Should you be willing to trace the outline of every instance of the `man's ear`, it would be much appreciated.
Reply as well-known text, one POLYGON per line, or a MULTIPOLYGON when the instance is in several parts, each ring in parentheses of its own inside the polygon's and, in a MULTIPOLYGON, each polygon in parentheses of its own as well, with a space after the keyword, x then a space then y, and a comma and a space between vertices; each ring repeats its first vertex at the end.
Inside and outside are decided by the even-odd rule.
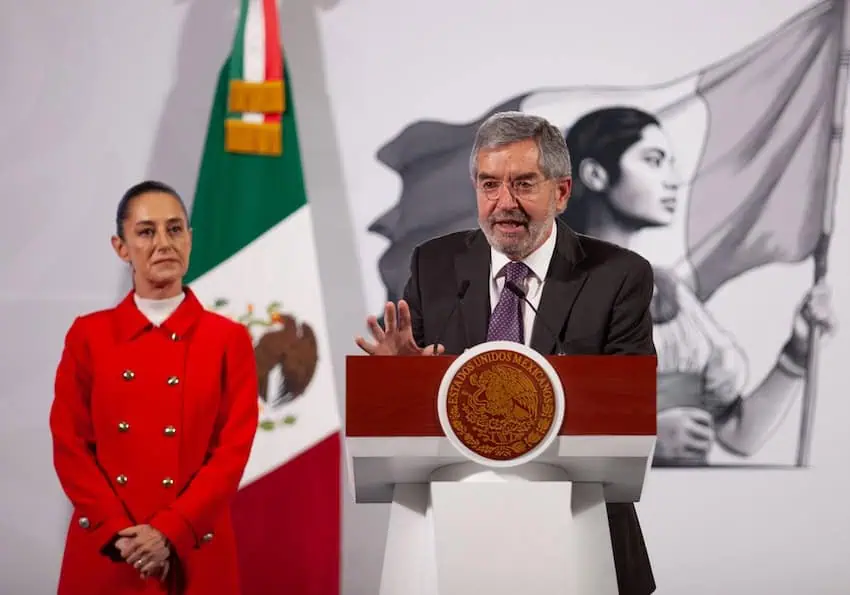
POLYGON ((556 185, 556 212, 560 214, 566 209, 571 194, 572 186, 572 178, 569 176, 557 180, 556 185))
POLYGON ((609 180, 607 172, 595 159, 587 158, 581 161, 578 168, 578 175, 583 185, 591 191, 599 193, 606 191, 609 185, 609 180))

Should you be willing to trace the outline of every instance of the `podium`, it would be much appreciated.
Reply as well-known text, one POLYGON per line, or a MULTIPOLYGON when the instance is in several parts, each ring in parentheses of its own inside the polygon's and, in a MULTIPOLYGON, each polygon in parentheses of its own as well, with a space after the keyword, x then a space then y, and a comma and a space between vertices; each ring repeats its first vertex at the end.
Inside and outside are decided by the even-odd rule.
POLYGON ((349 356, 346 361, 346 443, 352 487, 356 503, 392 503, 379 595, 488 595, 505 594, 614 595, 618 592, 605 502, 629 503, 639 501, 656 442, 656 360, 654 356, 544 356, 519 343, 492 342, 479 345, 458 356, 349 356))

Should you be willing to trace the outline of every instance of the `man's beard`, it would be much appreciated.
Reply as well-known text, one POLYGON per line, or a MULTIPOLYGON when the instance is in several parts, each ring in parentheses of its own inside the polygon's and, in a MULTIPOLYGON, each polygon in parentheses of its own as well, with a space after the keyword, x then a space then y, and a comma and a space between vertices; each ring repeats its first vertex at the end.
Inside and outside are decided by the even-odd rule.
POLYGON ((493 213, 485 220, 479 220, 479 225, 487 238, 490 245, 513 260, 520 260, 526 257, 540 245, 540 241, 552 225, 555 215, 555 201, 552 200, 546 217, 541 221, 531 223, 527 214, 518 207, 510 210, 497 211, 493 213), (511 222, 519 224, 525 227, 527 232, 521 239, 507 238, 493 230, 495 223, 511 222))

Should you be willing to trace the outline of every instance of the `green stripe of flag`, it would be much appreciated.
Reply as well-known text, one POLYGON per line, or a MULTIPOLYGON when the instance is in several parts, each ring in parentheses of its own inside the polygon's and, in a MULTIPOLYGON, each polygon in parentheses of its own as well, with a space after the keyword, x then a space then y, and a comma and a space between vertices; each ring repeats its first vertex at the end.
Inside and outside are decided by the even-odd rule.
MULTIPOLYGON (((192 209, 193 247, 187 282, 193 281, 236 253, 307 203, 295 119, 295 102, 290 81, 284 63, 284 83, 287 95, 287 105, 281 124, 283 152, 281 156, 261 156, 229 153, 225 151, 225 126, 230 66, 226 62, 221 70, 211 113, 192 209)), ((282 262, 288 255, 280 254, 282 262)))

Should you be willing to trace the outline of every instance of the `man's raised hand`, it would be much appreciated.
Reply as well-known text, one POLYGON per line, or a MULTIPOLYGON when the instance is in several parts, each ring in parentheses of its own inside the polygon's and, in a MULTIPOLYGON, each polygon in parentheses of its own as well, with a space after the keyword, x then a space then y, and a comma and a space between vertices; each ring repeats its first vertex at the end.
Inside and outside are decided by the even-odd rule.
POLYGON ((409 307, 405 300, 399 300, 397 309, 393 302, 388 302, 385 307, 384 318, 384 328, 382 328, 375 316, 368 316, 367 323, 375 342, 370 342, 360 336, 355 338, 355 343, 366 353, 370 355, 424 355, 441 354, 445 351, 443 345, 438 345, 435 351, 433 344, 421 349, 416 343, 413 336, 411 316, 409 307))

